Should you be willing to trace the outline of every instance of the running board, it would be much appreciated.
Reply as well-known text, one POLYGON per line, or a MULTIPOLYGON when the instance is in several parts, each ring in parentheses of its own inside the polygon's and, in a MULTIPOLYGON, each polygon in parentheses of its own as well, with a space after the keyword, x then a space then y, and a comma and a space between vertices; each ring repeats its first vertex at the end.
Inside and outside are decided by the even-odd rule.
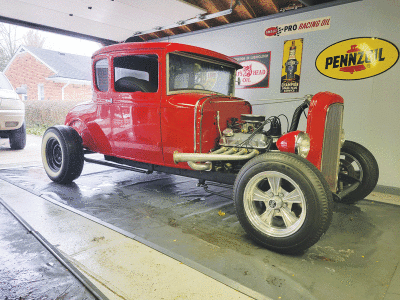
POLYGON ((151 170, 146 170, 133 167, 125 165, 115 163, 107 161, 93 159, 85 157, 84 158, 84 159, 86 162, 113 167, 132 171, 141 173, 150 174, 154 171, 151 170))

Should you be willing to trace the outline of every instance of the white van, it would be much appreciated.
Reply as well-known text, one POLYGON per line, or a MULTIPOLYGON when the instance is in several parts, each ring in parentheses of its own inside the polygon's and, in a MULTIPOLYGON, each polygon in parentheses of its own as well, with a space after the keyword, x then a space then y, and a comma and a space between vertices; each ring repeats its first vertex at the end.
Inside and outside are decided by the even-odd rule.
POLYGON ((9 138, 11 149, 23 149, 26 144, 25 110, 25 106, 14 89, 5 75, 0 71, 0 138, 9 138))

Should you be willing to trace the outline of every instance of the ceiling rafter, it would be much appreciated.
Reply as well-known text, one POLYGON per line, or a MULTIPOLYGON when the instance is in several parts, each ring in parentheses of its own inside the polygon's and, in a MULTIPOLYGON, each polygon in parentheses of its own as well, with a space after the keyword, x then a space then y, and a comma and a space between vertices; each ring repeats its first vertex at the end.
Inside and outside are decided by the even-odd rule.
POLYGON ((238 11, 242 11, 250 18, 256 18, 257 16, 257 15, 254 10, 252 6, 249 4, 247 0, 240 0, 240 5, 236 6, 235 10, 238 11))
MULTIPOLYGON (((223 2, 227 2, 223 0, 186 0, 183 2, 186 2, 193 5, 206 10, 210 14, 219 12, 230 8, 230 4, 226 7, 227 6, 221 6, 220 3, 223 2)), ((226 24, 230 23, 227 17, 226 16, 222 16, 217 18, 220 22, 226 24)), ((228 0, 229 2, 230 3, 230 0, 228 0)))
MULTIPOLYGON (((232 0, 179 0, 181 1, 204 10, 206 11, 206 15, 212 17, 208 19, 202 19, 201 15, 193 16, 198 18, 196 23, 177 25, 177 27, 158 31, 155 33, 146 34, 142 36, 143 40, 149 40, 151 39, 191 32, 203 29, 213 28, 223 25, 266 16, 278 13, 280 13, 282 8, 292 7, 287 10, 293 9, 293 6, 304 7, 303 1, 309 1, 307 0, 232 0), (232 12, 225 15, 213 18, 212 15, 221 12, 228 11, 232 7, 232 12)), ((314 0, 313 4, 317 4, 329 2, 334 0, 314 0)), ((178 20, 181 22, 185 22, 185 20, 178 20)))
POLYGON ((284 1, 280 0, 279 1, 275 0, 249 0, 251 6, 256 7, 257 7, 258 16, 256 17, 259 17, 272 14, 279 13, 280 6, 286 6, 286 3, 290 3, 288 1, 284 1), (280 5, 277 3, 280 2, 280 5))

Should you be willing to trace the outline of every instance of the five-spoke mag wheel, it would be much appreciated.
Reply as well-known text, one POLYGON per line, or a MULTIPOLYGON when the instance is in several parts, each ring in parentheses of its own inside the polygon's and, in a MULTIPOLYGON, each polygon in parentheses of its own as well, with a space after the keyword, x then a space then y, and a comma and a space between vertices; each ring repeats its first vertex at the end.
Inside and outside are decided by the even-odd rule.
POLYGON ((294 253, 303 251, 316 243, 329 227, 332 216, 332 194, 325 180, 317 168, 309 162, 295 154, 279 152, 268 152, 252 159, 243 166, 236 179, 234 187, 234 199, 237 216, 242 226, 250 237, 257 242, 274 251, 285 253, 294 253))
POLYGON ((274 171, 266 171, 258 174, 251 179, 245 188, 244 197, 244 207, 250 221, 252 223, 262 231, 278 237, 288 236, 296 232, 303 225, 306 215, 306 203, 304 195, 300 188, 293 179, 281 173, 274 171))

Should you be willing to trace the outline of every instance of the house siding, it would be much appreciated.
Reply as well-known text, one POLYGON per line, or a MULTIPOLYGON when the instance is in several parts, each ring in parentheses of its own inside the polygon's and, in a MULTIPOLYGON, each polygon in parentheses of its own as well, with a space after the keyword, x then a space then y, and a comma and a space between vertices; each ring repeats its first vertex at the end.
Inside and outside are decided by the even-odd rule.
MULTIPOLYGON (((23 85, 27 85, 27 100, 38 100, 38 85, 43 83, 44 89, 44 100, 62 100, 62 89, 67 83, 57 83, 47 79, 45 79, 56 74, 48 67, 28 52, 25 52, 17 55, 7 69, 5 73, 14 88, 20 87, 23 85)), ((71 84, 64 89, 64 101, 78 101, 80 100, 85 101, 91 99, 92 95, 91 86, 87 85, 71 84)))
POLYGON ((69 101, 88 100, 92 99, 92 87, 87 85, 83 85, 71 84, 64 89, 64 100, 69 101))

